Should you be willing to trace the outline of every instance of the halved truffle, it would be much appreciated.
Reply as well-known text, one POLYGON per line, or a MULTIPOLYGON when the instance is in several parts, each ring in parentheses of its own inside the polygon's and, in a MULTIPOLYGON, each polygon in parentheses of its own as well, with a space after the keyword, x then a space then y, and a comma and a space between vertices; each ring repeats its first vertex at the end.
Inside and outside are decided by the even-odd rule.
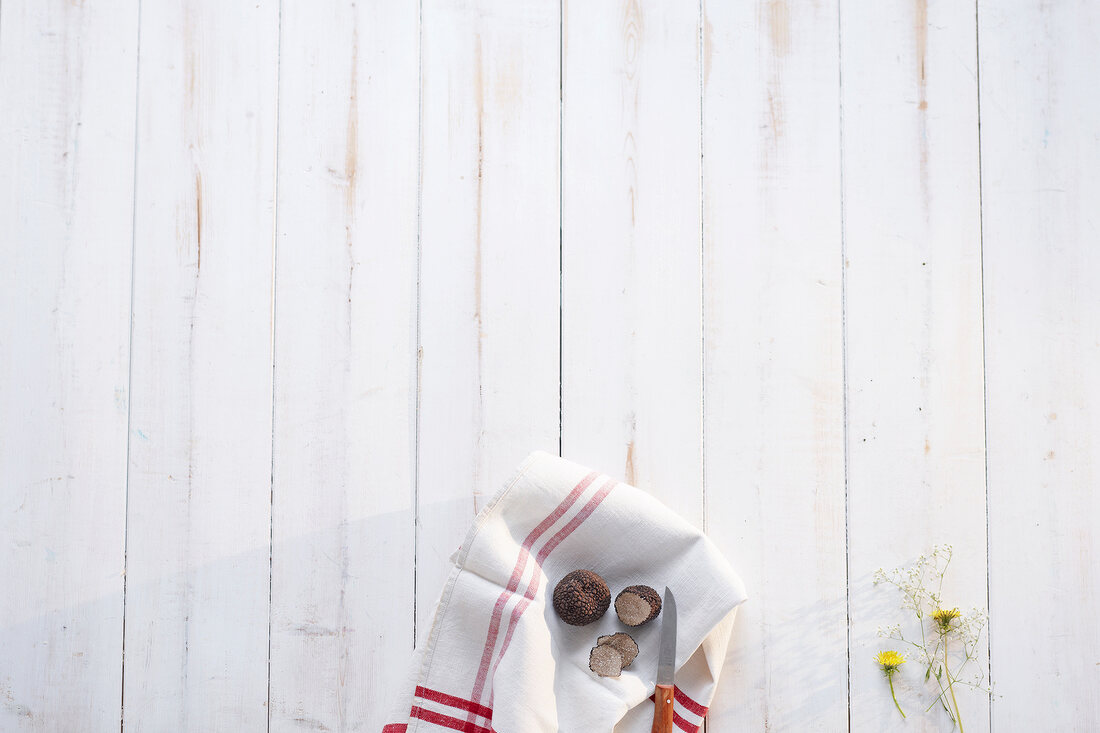
POLYGON ((640 626, 656 618, 660 614, 662 602, 660 595, 651 587, 644 585, 634 585, 626 588, 618 594, 615 600, 615 607, 618 617, 625 625, 633 627, 640 626))
POLYGON ((597 642, 598 646, 608 645, 614 648, 622 654, 622 668, 629 667, 639 654, 639 648, 637 643, 629 634, 622 632, 598 637, 597 642))
POLYGON ((603 616, 610 604, 610 591, 607 585, 599 575, 589 570, 575 570, 564 577, 555 587, 553 595, 553 606, 562 620, 571 625, 582 626, 594 622, 603 616))
POLYGON ((589 666, 591 670, 602 677, 620 677, 623 665, 623 653, 609 644, 598 645, 591 650, 589 666))

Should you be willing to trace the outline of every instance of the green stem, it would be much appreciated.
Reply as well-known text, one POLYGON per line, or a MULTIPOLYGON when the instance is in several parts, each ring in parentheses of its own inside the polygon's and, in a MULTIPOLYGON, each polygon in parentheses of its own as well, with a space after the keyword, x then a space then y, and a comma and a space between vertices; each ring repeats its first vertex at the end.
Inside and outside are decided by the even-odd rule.
POLYGON ((944 672, 947 677, 948 682, 948 686, 955 711, 955 721, 959 727, 959 733, 964 733, 963 725, 961 720, 961 716, 958 704, 953 687, 953 681, 948 664, 949 662, 947 654, 947 637, 945 632, 942 636, 945 663, 944 672))
POLYGON ((892 697, 896 707, 904 720, 906 716, 902 709, 901 709, 896 697, 892 680, 892 674, 887 675, 892 697))
POLYGON ((941 705, 954 724, 955 720, 954 714, 951 708, 947 705, 946 696, 948 692, 937 677, 937 685, 940 693, 927 708, 923 712, 928 713, 937 703, 941 705))

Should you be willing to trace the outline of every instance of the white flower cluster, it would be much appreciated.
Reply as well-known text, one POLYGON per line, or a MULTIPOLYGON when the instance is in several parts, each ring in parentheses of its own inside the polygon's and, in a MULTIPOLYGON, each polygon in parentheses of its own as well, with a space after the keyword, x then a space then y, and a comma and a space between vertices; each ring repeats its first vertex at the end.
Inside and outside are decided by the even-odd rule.
POLYGON ((914 639, 906 638, 900 624, 877 627, 878 636, 899 641, 913 648, 909 651, 925 666, 925 680, 936 680, 943 695, 947 674, 955 683, 964 684, 988 693, 993 691, 986 684, 985 671, 975 662, 979 654, 982 631, 989 621, 985 610, 975 607, 951 620, 943 627, 932 620, 933 613, 945 608, 942 595, 943 579, 953 556, 951 545, 935 545, 929 554, 923 554, 910 566, 888 570, 880 568, 873 575, 874 585, 886 584, 896 587, 901 594, 901 607, 915 614, 920 630, 920 638, 914 639))
POLYGON ((935 545, 930 554, 921 554, 912 565, 905 568, 894 568, 889 571, 879 568, 873 575, 875 586, 883 583, 896 586, 902 592, 902 607, 913 611, 921 620, 942 605, 942 581, 953 555, 952 545, 935 545))

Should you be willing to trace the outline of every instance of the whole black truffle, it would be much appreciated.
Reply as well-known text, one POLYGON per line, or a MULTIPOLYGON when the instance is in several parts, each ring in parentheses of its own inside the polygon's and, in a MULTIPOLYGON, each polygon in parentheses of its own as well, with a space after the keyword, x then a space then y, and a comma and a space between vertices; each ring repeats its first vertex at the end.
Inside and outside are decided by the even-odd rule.
POLYGON ((640 626, 656 618, 660 613, 662 604, 661 597, 653 588, 643 585, 634 585, 626 588, 618 594, 615 600, 615 606, 618 617, 625 625, 633 627, 640 626))
POLYGON ((566 575, 555 587, 553 595, 553 606, 562 620, 571 625, 584 626, 601 618, 610 605, 610 590, 602 578, 594 572, 587 570, 576 570, 566 575))

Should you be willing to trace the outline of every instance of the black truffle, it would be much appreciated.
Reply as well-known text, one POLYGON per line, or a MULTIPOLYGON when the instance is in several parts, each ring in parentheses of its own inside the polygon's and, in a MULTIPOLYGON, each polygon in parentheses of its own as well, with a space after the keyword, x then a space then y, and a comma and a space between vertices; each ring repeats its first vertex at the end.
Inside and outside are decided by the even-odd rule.
POLYGON ((623 655, 619 650, 608 644, 599 644, 591 650, 589 665, 591 670, 602 677, 619 677, 623 666, 623 655))
POLYGON ((587 570, 576 570, 566 575, 555 587, 553 595, 553 606, 562 620, 571 625, 582 626, 594 622, 603 616, 610 604, 610 591, 604 580, 594 572, 587 570))
POLYGON ((615 607, 618 617, 625 625, 633 627, 640 626, 652 620, 658 616, 661 610, 662 603, 660 595, 653 588, 643 585, 634 585, 626 588, 618 594, 615 600, 615 607))
POLYGON ((622 632, 598 637, 597 642, 598 646, 606 645, 616 649, 622 654, 622 668, 629 667, 639 654, 639 648, 636 642, 629 634, 622 632))

